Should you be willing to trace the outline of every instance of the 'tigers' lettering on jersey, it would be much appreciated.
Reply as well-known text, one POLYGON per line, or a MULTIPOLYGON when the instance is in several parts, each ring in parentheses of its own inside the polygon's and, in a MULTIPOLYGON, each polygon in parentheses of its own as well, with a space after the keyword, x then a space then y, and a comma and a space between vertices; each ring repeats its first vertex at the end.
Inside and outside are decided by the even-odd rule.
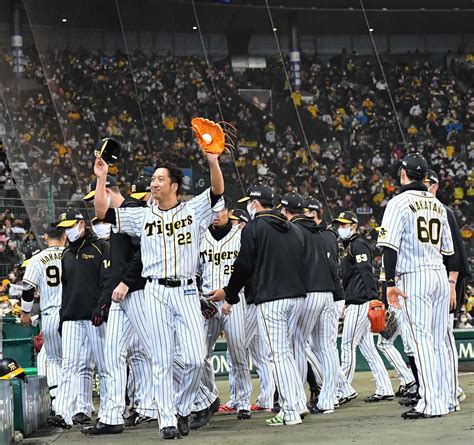
POLYGON ((220 265, 222 261, 233 259, 234 261, 238 257, 239 251, 235 250, 236 251, 231 251, 219 252, 213 253, 212 249, 208 249, 210 250, 200 252, 201 261, 204 263, 213 262, 216 266, 220 265))
POLYGON ((155 234, 160 235, 164 234, 168 236, 173 236, 175 233, 175 231, 190 225, 193 223, 193 219, 192 215, 188 215, 185 219, 175 221, 174 223, 169 223, 165 224, 163 229, 163 221, 153 221, 155 222, 145 224, 144 230, 145 230, 147 236, 151 236, 155 234))

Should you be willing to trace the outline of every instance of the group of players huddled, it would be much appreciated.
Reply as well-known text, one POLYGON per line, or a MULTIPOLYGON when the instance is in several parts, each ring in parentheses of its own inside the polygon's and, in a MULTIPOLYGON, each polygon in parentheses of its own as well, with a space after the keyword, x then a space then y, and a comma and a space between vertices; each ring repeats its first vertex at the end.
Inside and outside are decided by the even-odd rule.
POLYGON ((439 182, 421 155, 406 155, 400 169, 401 192, 388 204, 379 233, 378 246, 383 249, 383 298, 397 320, 397 328, 388 336, 379 336, 378 346, 399 375, 400 387, 394 394, 390 378, 375 345, 368 318, 369 302, 378 298, 377 281, 372 270, 372 251, 358 232, 357 215, 343 210, 330 224, 322 219, 323 207, 317 199, 290 192, 276 202, 273 190, 265 184, 251 185, 240 202, 246 202, 246 211, 235 209, 224 193, 224 182, 217 155, 205 153, 210 169, 211 187, 185 203, 178 200, 183 172, 171 164, 158 165, 151 178, 139 177, 125 198, 109 173, 105 157, 97 156, 94 168, 96 179, 84 199, 94 202, 96 218, 89 222, 79 210, 67 209, 44 235, 49 247, 30 258, 24 277, 25 287, 22 298, 22 323, 28 326, 35 293, 39 293, 48 383, 53 398, 50 425, 66 428, 83 423, 82 433, 95 435, 123 433, 124 427, 157 420, 162 439, 176 439, 206 425, 215 413, 235 413, 238 420, 250 419, 253 412, 271 411, 274 415, 265 421, 268 426, 299 425, 308 414, 328 414, 359 396, 352 385, 358 345, 375 378, 375 391, 364 402, 377 403, 401 397, 400 403, 410 407, 401 417, 411 419, 440 416, 457 410, 465 395, 457 382, 457 360, 449 311, 456 305, 456 290, 462 294, 462 281, 468 272, 455 218, 435 197, 439 182), (93 360, 100 379, 100 406, 95 424, 91 420, 91 412, 79 411, 80 370, 93 360), (213 348, 222 331, 226 335, 229 365, 230 400, 220 405, 211 362, 213 348), (252 387, 249 364, 251 358, 260 379, 260 391, 255 404, 251 403, 252 387), (409 368, 393 344, 400 333, 409 362, 409 368), (344 315, 341 356, 337 352, 338 321, 344 315), (307 380, 311 389, 308 401, 305 388, 307 380))

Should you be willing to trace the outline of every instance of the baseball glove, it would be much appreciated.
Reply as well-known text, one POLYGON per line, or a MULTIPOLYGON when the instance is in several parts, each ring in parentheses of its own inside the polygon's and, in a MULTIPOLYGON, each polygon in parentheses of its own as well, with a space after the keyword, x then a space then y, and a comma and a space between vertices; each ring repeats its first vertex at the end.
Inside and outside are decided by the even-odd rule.
POLYGON ((371 327, 371 331, 374 333, 381 333, 385 329, 386 319, 386 311, 384 303, 378 300, 373 300, 369 302, 369 306, 368 317, 370 321, 371 327))
POLYGON ((221 155, 226 147, 226 136, 224 131, 220 124, 204 118, 194 118, 191 122, 192 128, 196 136, 197 141, 203 151, 207 153, 211 153, 221 155))
POLYGON ((390 339, 395 333, 398 327, 397 322, 396 316, 394 311, 390 309, 386 311, 386 323, 385 328, 379 333, 386 339, 390 339))
POLYGON ((204 318, 209 319, 216 315, 218 311, 217 306, 212 302, 202 299, 200 299, 201 309, 202 314, 204 318))

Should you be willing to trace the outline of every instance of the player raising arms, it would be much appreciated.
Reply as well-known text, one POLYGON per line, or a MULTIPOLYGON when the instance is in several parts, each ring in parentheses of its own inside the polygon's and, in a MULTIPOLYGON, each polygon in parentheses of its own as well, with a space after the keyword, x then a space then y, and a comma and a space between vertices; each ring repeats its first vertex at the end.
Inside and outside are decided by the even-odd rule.
MULTIPOLYGON (((160 203, 151 207, 110 209, 104 214, 96 215, 117 226, 118 231, 141 237, 142 275, 148 280, 145 289, 145 324, 151 341, 153 368, 153 395, 158 407, 160 430, 163 439, 173 439, 189 434, 189 416, 202 377, 205 348, 204 324, 196 285, 194 281, 199 255, 200 226, 207 226, 213 221, 214 209, 224 191, 224 181, 217 154, 206 153, 211 179, 211 187, 187 202, 178 202, 178 195, 183 176, 181 170, 170 164, 164 164, 155 169, 151 184, 152 197, 160 203), (176 394, 177 416, 175 409, 175 397, 173 383, 173 359, 178 344, 183 359, 185 370, 176 394)), ((108 166, 103 160, 98 160, 95 171, 99 181, 105 180, 108 166)), ((96 191, 96 199, 106 203, 106 196, 98 196, 96 191)))

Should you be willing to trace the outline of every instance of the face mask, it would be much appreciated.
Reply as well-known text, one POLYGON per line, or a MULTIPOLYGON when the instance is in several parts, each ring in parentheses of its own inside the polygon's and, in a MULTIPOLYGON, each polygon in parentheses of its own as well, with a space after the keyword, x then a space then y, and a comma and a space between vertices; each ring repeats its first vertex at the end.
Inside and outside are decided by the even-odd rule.
POLYGON ((247 211, 249 215, 252 220, 255 218, 256 210, 253 206, 253 203, 248 203, 247 206, 247 211))
POLYGON ((92 226, 92 229, 98 238, 107 238, 110 236, 111 224, 107 223, 103 223, 105 224, 97 224, 92 226))
POLYGON ((68 240, 71 242, 77 241, 80 237, 81 235, 81 231, 79 227, 79 224, 76 225, 76 226, 65 230, 68 240))
POLYGON ((350 227, 342 228, 343 227, 339 228, 338 229, 338 233, 341 238, 341 239, 345 240, 350 238, 352 236, 352 232, 350 227))

